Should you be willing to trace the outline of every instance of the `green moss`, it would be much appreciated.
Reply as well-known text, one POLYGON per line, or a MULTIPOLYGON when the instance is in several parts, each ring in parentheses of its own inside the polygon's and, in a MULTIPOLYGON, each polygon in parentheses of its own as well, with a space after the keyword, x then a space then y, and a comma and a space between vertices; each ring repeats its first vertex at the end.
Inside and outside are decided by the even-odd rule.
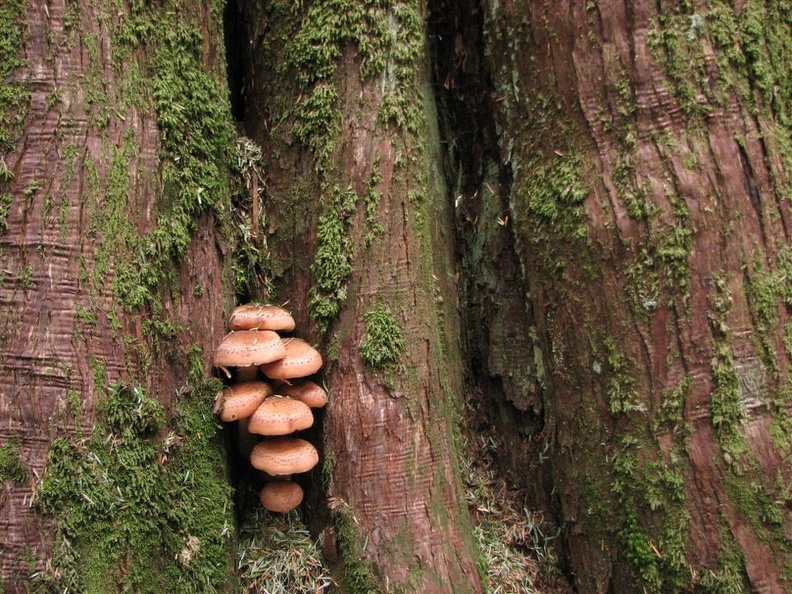
POLYGON ((48 459, 46 476, 38 491, 37 501, 43 512, 56 520, 57 531, 51 569, 33 575, 33 592, 59 592, 65 589, 86 592, 225 592, 229 568, 233 510, 218 427, 210 409, 218 387, 214 381, 201 381, 182 391, 174 417, 166 427, 163 407, 138 387, 114 384, 99 405, 97 426, 90 438, 74 442, 58 437, 52 444, 48 459))
POLYGON ((741 594, 752 591, 745 569, 745 561, 740 548, 729 530, 727 520, 721 519, 719 529, 720 552, 717 568, 703 571, 699 584, 694 592, 705 594, 741 594))
POLYGON ((361 540, 357 532, 355 519, 351 510, 347 508, 338 508, 333 514, 333 518, 339 547, 343 563, 342 570, 342 584, 345 591, 351 594, 378 594, 381 590, 370 567, 363 560, 361 546, 361 540))
POLYGON ((406 345, 402 328, 390 308, 383 303, 378 303, 374 308, 363 315, 365 327, 363 338, 359 346, 359 352, 361 359, 366 366, 375 371, 385 370, 395 365, 401 358, 406 345))
POLYGON ((338 92, 334 80, 344 50, 349 46, 355 46, 361 59, 361 74, 365 80, 382 76, 385 94, 380 110, 380 119, 407 128, 414 120, 409 109, 415 110, 415 102, 408 99, 410 86, 416 74, 423 46, 423 23, 415 3, 396 3, 379 0, 352 2, 347 0, 311 3, 298 17, 299 6, 276 4, 275 9, 283 20, 294 20, 295 32, 286 39, 285 58, 279 69, 279 76, 286 80, 295 79, 297 86, 295 92, 296 100, 288 109, 288 115, 294 122, 291 132, 314 154, 319 170, 323 169, 335 148, 341 120, 338 92))
POLYGON ((21 126, 26 116, 30 99, 30 92, 27 85, 12 79, 15 70, 26 65, 21 57, 23 44, 27 31, 27 20, 26 16, 27 2, 23 0, 9 0, 0 5, 0 155, 12 149, 21 130, 21 126))
POLYGON ((18 483, 22 483, 27 481, 29 474, 27 470, 22 463, 18 451, 18 444, 12 441, 8 441, 0 447, 0 482, 10 480, 18 483))
POLYGON ((689 515, 686 508, 684 468, 685 450, 683 443, 676 442, 665 452, 636 424, 630 434, 623 437, 618 451, 613 454, 611 491, 616 498, 615 506, 619 513, 619 538, 625 548, 626 556, 646 592, 683 591, 690 587, 692 573, 686 559, 689 515))
POLYGON ((0 234, 4 233, 7 228, 7 220, 10 213, 10 209, 13 199, 13 195, 9 192, 0 192, 0 234))
POLYGON ((610 375, 606 389, 610 411, 614 416, 633 411, 645 411, 645 406, 636 401, 637 396, 635 392, 635 380, 628 371, 629 367, 627 358, 617 349, 615 341, 610 337, 605 340, 606 355, 609 366, 610 375))
POLYGON ((556 155, 549 163, 541 164, 531 168, 530 176, 519 189, 519 194, 526 206, 529 214, 534 216, 540 221, 540 225, 559 231, 570 239, 584 237, 586 233, 582 203, 587 197, 590 190, 584 185, 583 158, 570 153, 562 156, 556 155))
POLYGON ((740 397, 740 387, 739 378, 733 364, 733 353, 728 343, 720 342, 715 345, 711 366, 712 375, 715 385, 711 398, 711 422, 728 461, 734 461, 734 455, 744 451, 744 447, 741 428, 745 418, 745 412, 740 397))
POLYGON ((351 217, 354 213, 357 196, 352 187, 343 192, 338 186, 334 186, 327 197, 327 204, 323 206, 318 222, 317 233, 317 251, 311 270, 314 281, 310 291, 309 311, 316 322, 321 332, 325 332, 339 311, 346 299, 346 282, 352 272, 353 243, 350 234, 351 217))
POLYGON ((628 514, 623 531, 623 537, 626 544, 626 558, 637 571, 643 584, 648 587, 650 592, 660 592, 661 578, 658 569, 659 554, 655 552, 657 546, 653 547, 648 534, 642 529, 634 516, 628 514))
MULTIPOLYGON (((151 232, 141 236, 136 225, 143 212, 144 187, 131 187, 130 166, 137 158, 141 141, 133 128, 128 132, 121 147, 109 147, 100 156, 108 174, 102 180, 91 157, 83 164, 90 194, 104 197, 93 212, 89 232, 98 237, 99 245, 95 267, 91 272, 94 293, 102 292, 109 270, 116 270, 111 280, 114 297, 129 311, 156 306, 161 286, 168 281, 172 264, 184 254, 201 215, 212 210, 222 221, 230 196, 231 157, 234 135, 232 121, 222 78, 204 66, 204 42, 200 24, 182 16, 181 3, 173 0, 153 11, 145 2, 133 2, 123 19, 106 19, 112 33, 110 54, 117 57, 113 66, 119 80, 114 88, 113 105, 137 104, 155 113, 160 136, 160 168, 156 219, 151 232), (143 93, 132 84, 148 79, 151 85, 143 93)), ((88 84, 90 107, 98 125, 107 117, 99 107, 108 103, 101 76, 94 84, 88 84)), ((98 55, 91 59, 93 41, 89 37, 85 41, 91 63, 98 61, 98 55)))

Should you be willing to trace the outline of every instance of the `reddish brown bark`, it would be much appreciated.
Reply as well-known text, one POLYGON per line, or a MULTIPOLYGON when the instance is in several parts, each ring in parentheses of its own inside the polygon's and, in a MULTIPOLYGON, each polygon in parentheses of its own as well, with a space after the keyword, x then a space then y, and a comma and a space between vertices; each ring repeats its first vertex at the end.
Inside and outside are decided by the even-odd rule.
MULTIPOLYGON (((378 588, 425 592, 480 592, 482 588, 471 546, 469 520, 459 488, 453 447, 454 401, 461 392, 458 315, 454 308, 450 223, 443 187, 425 173, 428 161, 437 158, 431 111, 421 109, 416 133, 382 121, 380 107, 384 98, 385 78, 362 79, 360 55, 352 44, 346 45, 332 84, 339 90, 340 132, 328 134, 339 143, 329 162, 316 162, 309 151, 288 134, 293 122, 282 118, 284 103, 305 100, 305 96, 290 97, 293 87, 274 73, 284 59, 281 24, 265 12, 256 19, 247 16, 253 38, 263 35, 262 50, 253 56, 252 78, 247 89, 247 131, 270 155, 267 214, 278 226, 269 243, 285 270, 278 284, 281 301, 288 299, 299 328, 311 328, 312 339, 321 341, 328 360, 322 377, 331 394, 323 420, 327 504, 320 496, 318 503, 332 510, 339 531, 353 527, 353 540, 339 538, 348 578, 361 562, 378 588), (317 216, 328 209, 326 194, 335 186, 353 189, 359 201, 348 227, 353 246, 350 276, 344 284, 347 295, 340 312, 323 339, 308 316, 312 275, 309 271, 316 252, 317 216), (406 344, 393 371, 373 370, 363 364, 359 350, 365 334, 365 315, 381 302, 395 314, 406 344), (367 215, 363 203, 370 179, 381 178, 374 189, 379 196, 374 213, 367 215), (428 139, 425 146, 416 141, 418 136, 428 139)), ((424 79, 410 81, 409 101, 417 101, 424 79)), ((329 557, 337 556, 331 543, 329 557)))
MULTIPOLYGON (((500 155, 498 167, 514 176, 498 190, 509 198, 516 243, 535 316, 533 321, 548 373, 544 394, 546 432, 535 435, 547 441, 570 570, 580 592, 632 591, 640 586, 670 591, 710 588, 732 571, 730 586, 777 593, 789 588, 783 568, 789 551, 779 534, 788 531, 789 517, 780 504, 790 472, 786 447, 773 433, 786 423, 790 406, 784 394, 790 359, 782 341, 788 314, 782 294, 774 293, 764 311, 758 286, 784 274, 790 217, 782 146, 789 138, 782 98, 773 108, 761 92, 760 74, 723 58, 726 51, 773 51, 769 25, 758 48, 747 48, 749 23, 742 6, 697 2, 683 7, 667 3, 606 1, 487 5, 485 17, 500 155), (560 223, 528 205, 543 189, 531 180, 541 168, 570 154, 584 154, 580 180, 585 186, 585 239, 577 242, 560 223), (675 470, 684 482, 684 505, 647 503, 652 461, 675 470), (679 525, 685 534, 686 579, 668 564, 672 545, 663 531, 681 512, 690 516, 679 525), (739 23, 732 47, 722 45, 716 11, 726 10, 739 23), (614 410, 613 395, 622 387, 633 401, 633 411, 614 410), (755 504, 766 495, 779 520, 760 520, 755 504), (682 391, 680 415, 675 423, 665 421, 675 389, 682 391), (689 234, 676 256, 664 250, 679 229, 689 234), (663 35, 686 39, 693 45, 670 50, 663 35), (723 420, 722 398, 732 395, 731 419, 723 420), (647 200, 650 214, 635 212, 634 197, 647 200), (638 562, 637 541, 644 542, 648 555, 638 562), (729 566, 730 550, 745 559, 729 566), (677 58, 686 66, 675 72, 671 61, 677 58), (698 93, 687 97, 688 83, 698 93), (649 574, 660 570, 659 582, 649 574)), ((784 18, 756 2, 765 21, 784 18)), ((505 384, 506 399, 520 402, 505 384)))
POLYGON ((100 72, 102 90, 114 101, 121 96, 102 7, 89 3, 71 6, 79 22, 64 26, 67 4, 30 2, 25 21, 24 66, 15 71, 15 79, 31 92, 30 107, 15 149, 3 157, 13 176, 7 186, 13 196, 5 233, 0 234, 3 280, 0 286, 0 444, 13 444, 29 477, 23 482, 3 480, 0 494, 1 574, 6 593, 28 591, 31 573, 43 570, 52 545, 54 518, 44 519, 34 501, 38 482, 43 478, 50 443, 55 437, 91 435, 97 404, 109 384, 119 381, 133 382, 168 406, 186 377, 186 361, 173 359, 195 344, 208 354, 224 332, 224 285, 214 221, 204 216, 178 270, 175 291, 162 291, 162 311, 125 311, 114 301, 112 284, 122 249, 106 248, 116 241, 108 227, 110 215, 103 211, 113 157, 129 145, 127 211, 115 215, 135 220, 142 234, 154 228, 158 197, 159 135, 154 112, 125 105, 125 117, 108 117, 106 126, 97 123, 99 106, 87 100, 85 79, 100 72), (183 328, 172 342, 153 343, 143 324, 147 318, 170 322, 183 328), (88 43, 99 43, 96 54, 88 57, 88 43), (109 249, 109 261, 98 263, 99 253, 109 249))

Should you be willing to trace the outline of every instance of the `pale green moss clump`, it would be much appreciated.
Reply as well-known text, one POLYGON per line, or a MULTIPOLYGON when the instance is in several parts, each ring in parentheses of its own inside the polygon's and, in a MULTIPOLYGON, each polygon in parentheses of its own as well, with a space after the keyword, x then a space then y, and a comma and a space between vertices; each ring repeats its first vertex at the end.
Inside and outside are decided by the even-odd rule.
POLYGON ((9 480, 19 483, 27 481, 29 475, 27 470, 23 465, 19 456, 17 443, 8 441, 0 447, 0 481, 9 480))
POLYGON ((173 419, 166 427, 163 407, 137 387, 119 383, 111 387, 100 404, 96 428, 90 438, 74 440, 64 437, 52 441, 45 477, 38 489, 37 502, 42 511, 56 521, 55 548, 46 570, 32 574, 32 592, 74 592, 207 593, 224 591, 230 569, 233 505, 219 427, 212 413, 212 403, 218 388, 214 380, 195 383, 183 392, 173 419))
POLYGON ((389 307, 382 303, 378 303, 374 308, 364 314, 365 332, 364 337, 359 346, 359 354, 364 364, 373 370, 387 370, 398 362, 405 349, 405 340, 402 328, 389 307))
POLYGON ((352 272, 353 243, 350 234, 351 217, 355 212, 357 195, 351 187, 344 192, 336 185, 329 195, 329 203, 319 218, 317 233, 317 252, 311 270, 314 281, 310 291, 309 311, 312 317, 317 323, 321 332, 325 332, 331 321, 335 318, 346 299, 346 282, 352 272))

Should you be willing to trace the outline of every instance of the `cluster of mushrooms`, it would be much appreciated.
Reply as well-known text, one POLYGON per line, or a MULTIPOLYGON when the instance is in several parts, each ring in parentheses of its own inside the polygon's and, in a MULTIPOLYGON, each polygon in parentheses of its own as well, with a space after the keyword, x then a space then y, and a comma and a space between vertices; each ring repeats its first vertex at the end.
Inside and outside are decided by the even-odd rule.
POLYGON ((323 407, 327 402, 327 394, 319 385, 305 378, 316 373, 322 366, 321 354, 305 341, 295 337, 281 337, 277 332, 292 332, 296 324, 286 309, 272 305, 245 304, 237 307, 230 318, 230 330, 214 353, 214 365, 232 379, 230 368, 234 368, 234 382, 224 387, 216 399, 216 411, 224 422, 236 422, 238 426, 238 444, 240 452, 253 466, 267 475, 267 480, 259 495, 262 506, 270 511, 282 513, 295 509, 303 500, 303 489, 291 479, 292 474, 307 472, 318 463, 318 452, 312 443, 291 434, 312 427, 314 420, 312 409, 323 407))

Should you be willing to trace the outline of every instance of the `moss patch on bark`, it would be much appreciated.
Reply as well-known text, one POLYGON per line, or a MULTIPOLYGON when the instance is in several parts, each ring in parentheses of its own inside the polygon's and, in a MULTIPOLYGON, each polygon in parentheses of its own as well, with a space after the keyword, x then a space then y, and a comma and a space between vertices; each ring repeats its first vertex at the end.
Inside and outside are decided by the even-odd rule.
POLYGON ((135 385, 117 384, 111 386, 101 404, 95 432, 83 439, 57 438, 52 444, 45 477, 38 489, 37 501, 42 511, 56 521, 55 549, 47 569, 31 576, 35 592, 81 591, 98 593, 124 591, 147 592, 223 592, 229 589, 231 539, 234 529, 233 506, 222 441, 212 406, 218 387, 216 381, 196 379, 182 390, 175 415, 166 424, 164 408, 135 385))

